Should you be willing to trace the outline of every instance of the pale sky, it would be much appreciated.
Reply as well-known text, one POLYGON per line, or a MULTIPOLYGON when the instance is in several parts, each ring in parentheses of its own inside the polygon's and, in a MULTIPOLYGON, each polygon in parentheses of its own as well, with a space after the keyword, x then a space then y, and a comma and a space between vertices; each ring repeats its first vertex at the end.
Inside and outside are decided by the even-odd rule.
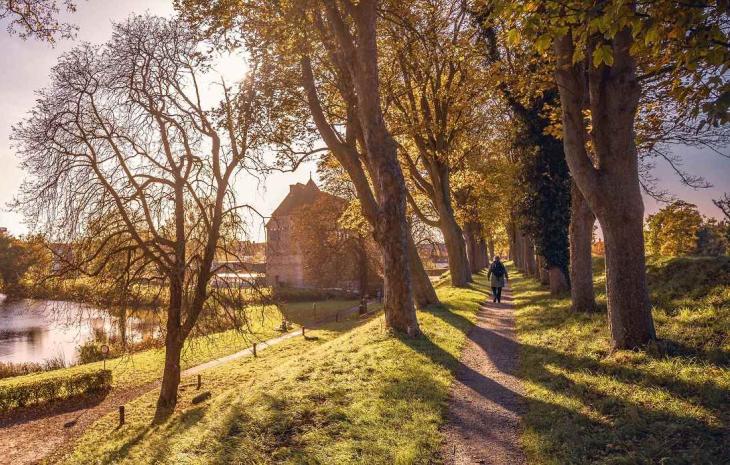
MULTIPOLYGON (((80 41, 99 43, 109 40, 111 33, 111 22, 121 20, 133 13, 147 12, 166 16, 174 14, 171 0, 91 0, 87 2, 79 2, 78 11, 69 19, 80 28, 76 41, 60 41, 55 47, 33 40, 23 40, 15 36, 9 36, 5 30, 6 24, 0 24, 0 226, 7 227, 12 234, 24 234, 26 230, 19 216, 6 210, 5 206, 13 197, 24 176, 19 167, 9 141, 11 126, 19 121, 33 107, 35 91, 47 85, 49 70, 56 63, 57 57, 80 41)), ((719 198, 723 192, 730 192, 730 159, 720 157, 708 151, 700 151, 686 147, 675 150, 682 157, 686 168, 693 174, 705 177, 715 187, 696 191, 683 186, 667 166, 659 164, 653 175, 661 180, 660 186, 682 199, 697 204, 703 214, 719 217, 720 213, 712 203, 712 198, 719 198)), ((287 193, 289 184, 308 181, 311 172, 316 177, 314 161, 301 166, 296 172, 269 175, 263 183, 249 177, 242 177, 235 183, 240 202, 253 205, 264 215, 269 215, 287 193)), ((223 60, 219 69, 229 82, 235 78, 240 78, 245 71, 242 61, 234 57, 223 60)), ((661 206, 649 198, 645 200, 647 214, 656 212, 661 206)), ((254 226, 253 231, 255 241, 264 239, 261 226, 254 226)))
MULTIPOLYGON (((54 48, 48 44, 33 40, 24 40, 7 34, 5 24, 0 24, 0 226, 7 227, 11 234, 22 234, 27 232, 20 216, 7 210, 6 205, 14 196, 24 176, 12 149, 10 141, 11 126, 19 122, 32 107, 35 99, 34 92, 48 84, 50 68, 56 63, 58 56, 80 42, 103 43, 111 37, 112 21, 121 21, 133 13, 148 13, 169 16, 174 14, 171 0, 91 0, 79 2, 78 11, 68 19, 79 27, 78 38, 73 41, 60 41, 54 48)), ((316 181, 315 162, 302 164, 296 172, 271 174, 262 183, 249 176, 239 176, 235 184, 239 202, 253 205, 263 215, 269 215, 289 191, 289 184, 308 181, 311 171, 316 181)), ((218 69, 228 83, 243 76, 245 65, 242 60, 234 57, 222 59, 218 69)), ((262 224, 253 224, 252 229, 253 240, 263 240, 262 224)))

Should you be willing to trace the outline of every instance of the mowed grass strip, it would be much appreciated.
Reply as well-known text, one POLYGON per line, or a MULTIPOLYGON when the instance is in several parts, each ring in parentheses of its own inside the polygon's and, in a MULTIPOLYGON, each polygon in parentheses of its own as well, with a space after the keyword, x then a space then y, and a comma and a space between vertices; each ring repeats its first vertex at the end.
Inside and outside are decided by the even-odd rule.
MULTIPOLYGON (((275 306, 268 306, 252 309, 249 316, 250 321, 248 325, 240 330, 230 330, 203 336, 192 337, 186 342, 181 359, 182 369, 189 368, 213 359, 231 354, 250 346, 252 342, 270 338, 280 334, 275 329, 281 324, 281 313, 275 306)), ((164 364, 164 348, 156 348, 125 355, 102 362, 83 364, 65 368, 15 377, 0 379, 0 386, 7 386, 44 380, 61 376, 98 371, 104 366, 112 371, 112 386, 116 388, 130 388, 144 385, 161 377, 164 364)))
MULTIPOLYGON (((730 456, 730 339, 730 258, 721 257, 698 259, 668 259, 652 261, 649 268, 653 313, 659 342, 643 351, 611 351, 605 311, 594 314, 571 313, 569 298, 555 299, 535 281, 515 273, 512 282, 517 310, 517 331, 521 345, 521 375, 525 382, 528 411, 524 419, 523 442, 531 464, 663 464, 727 464, 730 456)), ((602 260, 597 260, 595 268, 599 307, 605 309, 605 279, 602 260)))
MULTIPOLYGON (((282 313, 275 305, 253 307, 247 312, 249 321, 247 325, 238 330, 231 330, 190 338, 186 344, 181 359, 181 364, 183 370, 217 358, 226 356, 251 346, 252 342, 259 342, 282 334, 276 330, 281 325, 282 313)), ((112 386, 116 388, 131 388, 144 385, 161 377, 164 364, 164 348, 146 350, 106 360, 106 364, 97 362, 48 371, 13 377, 0 379, 0 387, 45 380, 61 376, 71 376, 82 373, 89 373, 99 370, 104 366, 112 371, 112 386)), ((314 302, 305 302, 287 303, 282 306, 283 312, 294 326, 316 324, 320 319, 333 318, 336 313, 353 307, 359 301, 334 299, 314 302), (317 313, 313 315, 313 307, 316 303, 317 313)), ((379 304, 370 304, 370 309, 377 308, 379 304)))
POLYGON ((242 359, 203 373, 203 390, 211 391, 212 399, 194 406, 190 399, 200 392, 191 386, 182 391, 178 410, 164 425, 150 426, 157 393, 150 393, 127 405, 127 425, 117 429, 117 415, 108 415, 89 429, 63 463, 80 464, 131 463, 136 464, 248 464, 289 463, 362 464, 427 464, 437 462, 441 439, 439 428, 443 421, 449 389, 467 333, 474 323, 478 304, 485 299, 485 276, 479 275, 474 285, 466 290, 442 286, 438 291, 444 305, 418 312, 424 336, 413 339, 394 336, 384 328, 382 313, 365 322, 350 320, 307 332, 307 338, 295 338, 262 351, 259 357, 242 359))

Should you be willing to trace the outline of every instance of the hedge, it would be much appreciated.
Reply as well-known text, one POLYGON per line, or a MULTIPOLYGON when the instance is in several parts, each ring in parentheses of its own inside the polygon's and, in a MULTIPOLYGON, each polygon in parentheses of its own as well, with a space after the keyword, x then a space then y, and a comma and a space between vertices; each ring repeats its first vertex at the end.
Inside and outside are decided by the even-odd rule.
POLYGON ((45 377, 38 379, 32 378, 15 383, 0 385, 0 411, 4 411, 19 407, 34 405, 75 396, 104 391, 111 388, 112 375, 111 370, 96 370, 94 371, 45 377))

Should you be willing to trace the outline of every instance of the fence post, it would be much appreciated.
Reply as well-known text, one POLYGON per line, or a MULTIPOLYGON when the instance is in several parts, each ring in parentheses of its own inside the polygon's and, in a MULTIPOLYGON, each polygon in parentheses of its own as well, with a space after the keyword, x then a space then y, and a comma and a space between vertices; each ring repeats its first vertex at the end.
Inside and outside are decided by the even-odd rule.
POLYGON ((197 376, 197 388, 195 389, 200 389, 202 385, 202 376, 203 375, 199 374, 197 376))
POLYGON ((257 344, 255 341, 252 346, 252 350, 254 358, 255 357, 257 357, 257 344))
POLYGON ((118 407, 119 411, 119 426, 121 426, 125 424, 125 409, 124 405, 122 405, 118 407))
POLYGON ((305 336, 305 328, 303 325, 302 327, 301 330, 302 328, 301 334, 302 332, 302 336, 305 336))

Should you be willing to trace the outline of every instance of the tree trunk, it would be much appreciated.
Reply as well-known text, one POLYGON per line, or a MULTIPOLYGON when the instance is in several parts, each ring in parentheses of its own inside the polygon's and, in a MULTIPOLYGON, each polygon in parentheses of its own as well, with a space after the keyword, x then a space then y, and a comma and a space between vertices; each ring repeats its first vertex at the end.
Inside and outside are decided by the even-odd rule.
POLYGON ((547 269, 549 287, 552 295, 556 296, 560 294, 568 289, 568 282, 564 272, 560 267, 554 266, 547 269))
POLYGON ((464 233, 456 220, 452 203, 450 180, 450 167, 437 156, 431 155, 426 164, 428 168, 433 193, 432 199, 439 216, 438 226, 442 233, 447 250, 451 284, 457 287, 464 287, 472 280, 470 263, 464 237, 464 233))
POLYGON ((541 256, 536 256, 536 263, 537 271, 541 285, 546 285, 550 284, 550 279, 548 271, 546 264, 545 258, 541 256))
POLYGON ((452 286, 461 287, 466 286, 472 279, 470 266, 470 262, 467 256, 467 249, 462 231, 452 214, 450 214, 439 211, 440 221, 440 225, 448 255, 448 259, 451 282, 452 286))
POLYGON ((408 249, 409 257, 409 261, 411 268, 411 275, 415 301, 418 307, 423 308, 432 305, 440 303, 429 277, 425 270, 423 263, 419 255, 411 234, 409 236, 408 249))
POLYGON ((480 266, 478 244, 478 240, 479 226, 473 222, 469 222, 465 224, 464 233, 466 245, 466 249, 470 271, 473 273, 477 273, 481 270, 480 266))
POLYGON ((367 251, 365 245, 365 239, 362 237, 358 237, 358 275, 360 296, 362 297, 368 294, 368 268, 367 251))
POLYGON ((523 240, 523 236, 516 226, 513 229, 513 240, 514 248, 512 252, 517 269, 523 272, 525 271, 524 264, 525 266, 523 251, 524 251, 523 240))
POLYGON ((489 237, 487 244, 489 257, 488 255, 487 260, 487 266, 489 265, 496 255, 495 254, 495 248, 494 239, 491 237, 489 237))
MULTIPOLYGON (((637 213, 632 219, 620 209, 617 214, 611 215, 602 222, 606 251, 606 286, 609 309, 609 324, 614 348, 618 349, 637 348, 656 338, 650 309, 646 278, 643 232, 643 222, 638 219, 644 216, 637 213)), ((640 201, 640 197, 633 202, 640 201)))
POLYGON ((640 189, 634 123, 641 90, 636 73, 636 64, 629 51, 633 40, 629 28, 623 28, 612 40, 613 64, 596 66, 573 63, 574 49, 572 37, 567 35, 556 40, 554 44, 557 59, 556 78, 560 91, 566 157, 574 180, 602 227, 605 239, 608 315, 612 347, 616 349, 630 349, 637 348, 656 338, 650 309, 646 281, 643 230, 643 203, 640 189), (592 133, 592 146, 595 153, 595 162, 588 154, 586 148, 587 131, 584 124, 583 111, 587 106, 591 111, 592 133))
POLYGON ((181 325, 181 319, 183 296, 182 284, 173 279, 170 288, 170 301, 168 311, 168 317, 166 325, 165 352, 165 362, 160 393, 158 398, 153 423, 161 423, 174 411, 177 401, 177 396, 181 373, 180 359, 184 338, 181 325))
POLYGON ((155 414, 153 422, 158 423, 163 422, 174 411, 177 401, 177 396, 181 373, 180 362, 182 347, 182 338, 179 329, 171 333, 169 328, 166 336, 165 351, 165 363, 164 367, 160 393, 157 402, 155 414))
POLYGON ((525 263, 525 273, 532 277, 539 277, 535 257, 534 246, 531 239, 527 236, 523 235, 522 241, 523 245, 523 255, 525 263))
POLYGON ((578 312, 591 312, 596 310, 593 280, 591 245, 595 217, 574 182, 571 191, 571 220, 569 229, 570 245, 570 282, 571 288, 572 310, 578 312))
POLYGON ((122 351, 126 353, 127 345, 127 334, 126 330, 127 316, 126 299, 124 299, 119 315, 118 319, 118 323, 119 335, 122 351))

